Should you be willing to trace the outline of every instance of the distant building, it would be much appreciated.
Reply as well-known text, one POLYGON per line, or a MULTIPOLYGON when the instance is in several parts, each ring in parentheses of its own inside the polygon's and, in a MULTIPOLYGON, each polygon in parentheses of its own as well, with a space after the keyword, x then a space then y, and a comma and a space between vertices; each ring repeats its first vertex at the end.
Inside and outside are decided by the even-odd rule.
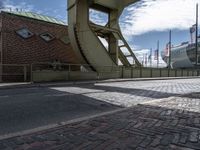
MULTIPOLYGON (((36 14, 29 12, 8 12, 2 11, 0 14, 0 64, 29 64, 37 62, 51 62, 58 61, 62 63, 70 63, 75 64, 79 63, 79 62, 70 44, 68 36, 68 28, 66 24, 54 18, 36 14)), ((0 67, 0 72, 2 70, 0 67)))

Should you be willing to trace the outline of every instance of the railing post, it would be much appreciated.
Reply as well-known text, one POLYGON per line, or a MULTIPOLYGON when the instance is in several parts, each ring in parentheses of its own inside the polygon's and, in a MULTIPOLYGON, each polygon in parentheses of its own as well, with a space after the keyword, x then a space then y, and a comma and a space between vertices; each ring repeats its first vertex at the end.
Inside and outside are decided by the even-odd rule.
POLYGON ((33 64, 31 64, 30 67, 30 75, 31 83, 33 83, 33 64))
POLYGON ((140 67, 140 78, 142 78, 142 67, 140 67))
POLYGON ((28 66, 24 65, 24 82, 28 81, 27 80, 27 67, 28 66))
POLYGON ((131 67, 131 78, 133 78, 133 67, 131 67))
POLYGON ((3 79, 2 75, 3 77, 3 67, 1 63, 0 66, 0 82, 2 82, 2 77, 3 79))
POLYGON ((168 69, 168 77, 170 77, 170 71, 171 71, 169 67, 168 69))
POLYGON ((175 77, 177 77, 177 69, 175 69, 175 77))
POLYGON ((122 80, 124 77, 124 66, 122 66, 122 80))
POLYGON ((71 65, 69 63, 69 67, 68 76, 68 80, 70 80, 71 70, 71 65))
POLYGON ((162 77, 162 69, 160 67, 160 77, 162 77))

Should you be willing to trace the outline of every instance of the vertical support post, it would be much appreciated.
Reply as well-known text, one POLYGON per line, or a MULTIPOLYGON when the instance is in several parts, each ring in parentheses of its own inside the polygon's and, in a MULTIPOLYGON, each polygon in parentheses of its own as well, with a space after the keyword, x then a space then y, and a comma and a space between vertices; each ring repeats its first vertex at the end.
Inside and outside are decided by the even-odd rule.
POLYGON ((177 77, 177 68, 175 71, 175 77, 177 77))
POLYGON ((24 82, 28 81, 27 80, 27 66, 25 64, 23 68, 24 70, 24 82))
MULTIPOLYGON (((2 82, 3 78, 2 80, 3 76, 3 32, 1 28, 0 31, 1 29, 0 34, 0 82, 2 82)), ((1 16, 0 24, 1 22, 1 26, 2 26, 2 22, 3 20, 1 16)))
POLYGON ((171 68, 171 58, 172 60, 171 55, 171 46, 172 48, 171 39, 171 29, 169 32, 169 64, 168 65, 170 70, 171 68))
POLYGON ((196 50, 195 54, 196 58, 196 65, 198 65, 198 4, 196 4, 196 42, 195 40, 196 50))
POLYGON ((0 82, 4 81, 2 80, 3 76, 2 78, 3 74, 3 66, 0 62, 0 82))
POLYGON ((159 49, 160 45, 159 47, 160 43, 158 39, 157 44, 157 68, 159 68, 159 49))
POLYGON ((31 83, 33 83, 33 64, 31 64, 30 67, 30 73, 31 83))
POLYGON ((160 67, 160 77, 162 77, 162 69, 160 67))
POLYGON ((150 50, 150 68, 152 68, 152 47, 150 50))
POLYGON ((133 67, 131 67, 131 78, 133 78, 133 67))
POLYGON ((70 63, 69 65, 69 69, 68 74, 68 80, 70 80, 71 67, 70 63))
POLYGON ((140 67, 140 78, 142 78, 142 67, 140 67))
POLYGON ((122 66, 122 80, 124 77, 124 66, 122 66))
POLYGON ((168 77, 170 77, 170 71, 171 71, 169 67, 168 69, 168 77))

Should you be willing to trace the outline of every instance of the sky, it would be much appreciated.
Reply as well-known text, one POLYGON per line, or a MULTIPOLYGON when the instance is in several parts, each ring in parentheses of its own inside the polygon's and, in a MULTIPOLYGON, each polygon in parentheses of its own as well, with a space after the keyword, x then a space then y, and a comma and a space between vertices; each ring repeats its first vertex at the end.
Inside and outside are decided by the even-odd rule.
MULTIPOLYGON (((126 8, 120 18, 120 25, 122 32, 132 49, 133 49, 139 53, 138 57, 143 57, 143 53, 149 53, 151 47, 154 51, 157 47, 157 41, 160 40, 160 50, 164 49, 166 44, 169 40, 169 30, 172 30, 172 44, 177 45, 183 42, 190 40, 189 28, 195 23, 195 11, 196 3, 200 4, 200 0, 142 0, 126 8)), ((67 0, 29 0, 0 0, 0 7, 14 10, 18 9, 18 10, 35 12, 41 14, 54 17, 67 22, 67 0)), ((95 11, 91 10, 91 20, 95 21, 100 24, 105 23, 106 21, 106 15, 95 11)))

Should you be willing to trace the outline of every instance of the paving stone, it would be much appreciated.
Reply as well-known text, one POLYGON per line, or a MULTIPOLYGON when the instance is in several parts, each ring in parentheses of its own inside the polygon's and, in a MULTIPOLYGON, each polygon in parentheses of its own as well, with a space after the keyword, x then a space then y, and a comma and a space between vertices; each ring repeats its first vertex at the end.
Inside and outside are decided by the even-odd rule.
POLYGON ((174 139, 173 139, 172 143, 177 144, 178 144, 180 138, 180 134, 179 133, 175 133, 174 135, 174 139))
POLYGON ((185 144, 187 141, 188 137, 189 136, 185 134, 181 134, 181 138, 180 138, 179 142, 185 144))
MULTIPOLYGON (((68 125, 66 125, 56 129, 51 129, 42 134, 40 133, 34 133, 30 135, 8 139, 0 142, 0 148, 6 149, 11 148, 11 149, 18 148, 17 150, 25 149, 25 147, 30 149, 55 150, 76 150, 80 149, 87 150, 117 149, 160 150, 193 150, 200 149, 200 127, 199 123, 200 115, 200 81, 194 80, 189 81, 176 81, 172 85, 172 81, 166 81, 162 83, 156 82, 149 82, 148 86, 141 82, 136 90, 137 84, 128 82, 125 86, 124 83, 111 83, 99 84, 98 87, 92 87, 99 90, 101 89, 105 91, 94 95, 91 93, 86 95, 97 99, 107 101, 126 106, 134 106, 125 111, 112 114, 68 125), (141 104, 144 102, 162 97, 166 98, 165 100, 156 101, 146 104, 141 104), (191 92, 199 92, 196 94, 188 94, 191 92), (165 96, 173 96, 173 98, 167 98, 165 96), (142 103, 139 105, 135 104, 142 103)), ((91 87, 85 87, 89 92, 91 87)), ((69 88, 72 93, 76 92, 69 88)))
POLYGON ((174 139, 173 134, 165 134, 162 138, 160 142, 161 145, 166 146, 172 143, 173 137, 174 139))
POLYGON ((148 137, 146 137, 139 145, 141 146, 139 147, 147 148, 148 145, 152 142, 152 138, 148 137))
POLYGON ((190 133, 189 140, 190 142, 194 142, 194 143, 198 142, 198 132, 199 131, 190 133))

